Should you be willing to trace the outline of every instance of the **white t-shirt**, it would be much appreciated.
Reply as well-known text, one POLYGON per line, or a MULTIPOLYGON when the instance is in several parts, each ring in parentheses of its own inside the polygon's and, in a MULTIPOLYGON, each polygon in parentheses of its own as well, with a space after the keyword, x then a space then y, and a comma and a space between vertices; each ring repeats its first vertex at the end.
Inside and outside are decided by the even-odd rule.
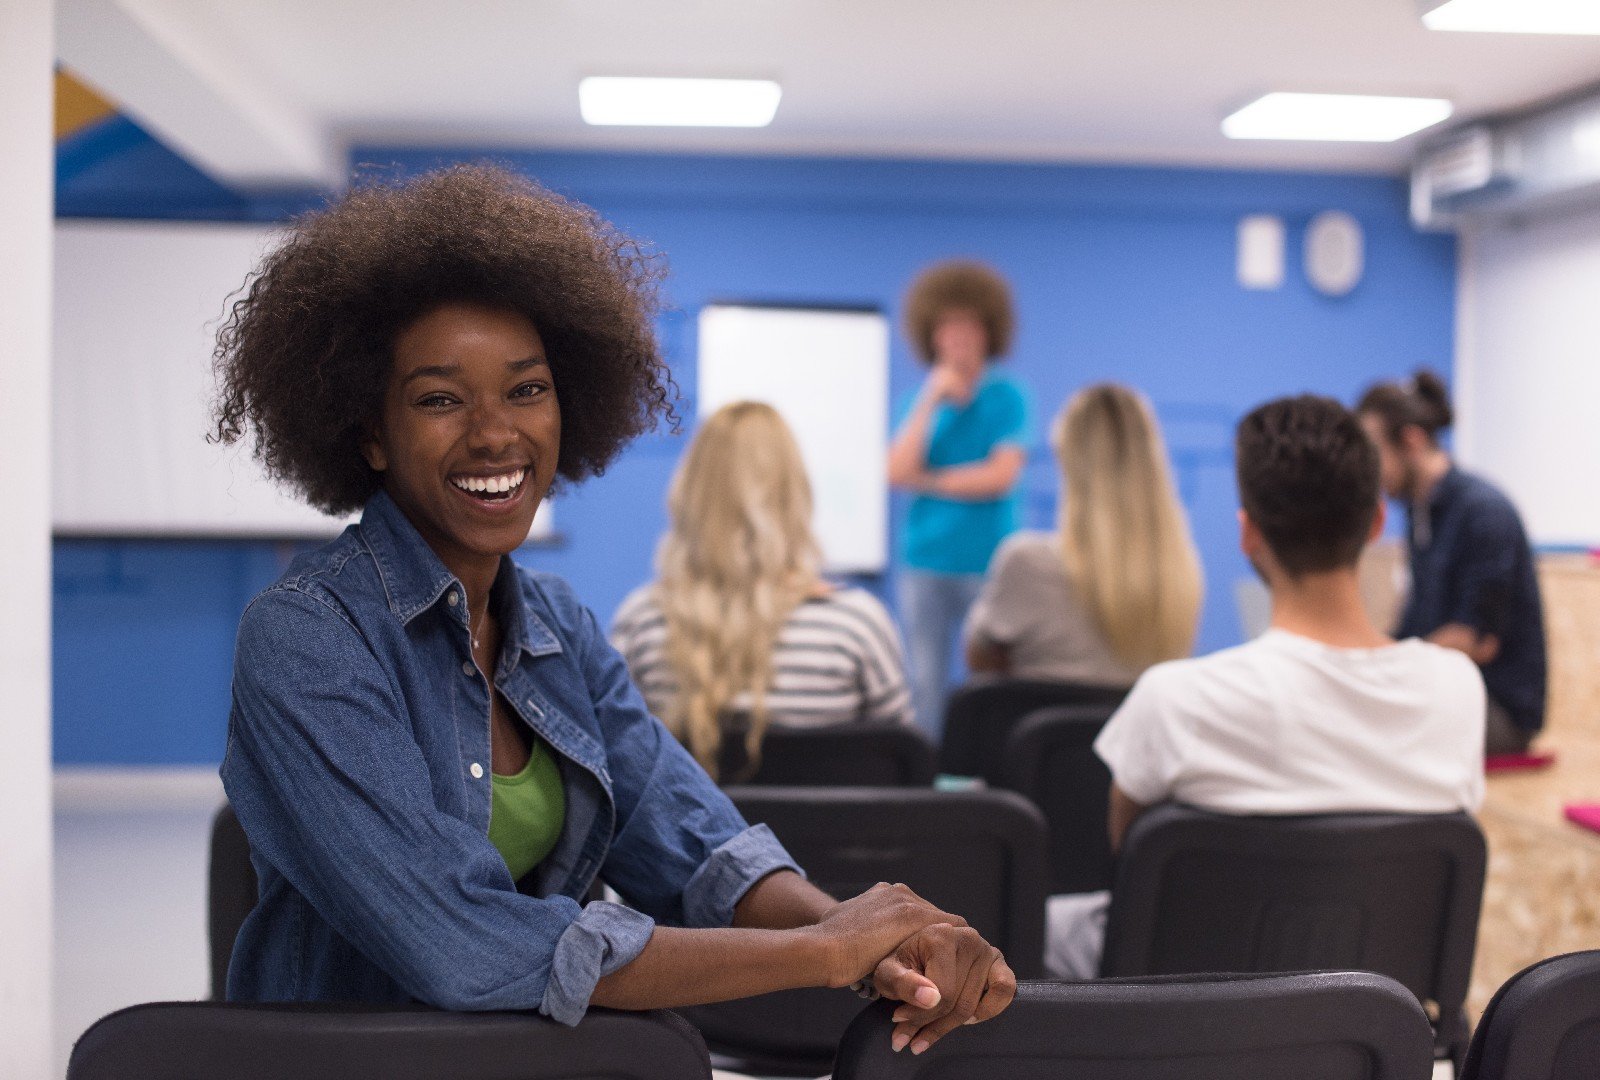
POLYGON ((1485 693, 1477 667, 1463 654, 1413 638, 1371 650, 1339 648, 1273 628, 1254 641, 1201 658, 1165 662, 1146 671, 1096 740, 1095 749, 1127 796, 1146 805, 1172 800, 1227 814, 1279 814, 1375 811, 1435 813, 1477 809, 1482 800, 1485 693))

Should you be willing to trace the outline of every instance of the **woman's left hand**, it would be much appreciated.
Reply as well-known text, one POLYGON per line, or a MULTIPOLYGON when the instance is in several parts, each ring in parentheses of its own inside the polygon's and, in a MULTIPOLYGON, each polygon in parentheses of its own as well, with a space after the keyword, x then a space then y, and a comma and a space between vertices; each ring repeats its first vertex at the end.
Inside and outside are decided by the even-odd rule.
POLYGON ((941 1037, 963 1024, 981 1022, 1001 1013, 1011 1002, 1016 992, 1016 977, 999 952, 970 927, 940 923, 928 926, 906 940, 876 967, 873 982, 881 995, 904 1003, 895 1011, 892 1047, 897 1052, 909 1045, 914 1054, 920 1054, 941 1037), (914 994, 930 980, 939 988, 940 1000, 927 1008, 912 1003, 914 994))

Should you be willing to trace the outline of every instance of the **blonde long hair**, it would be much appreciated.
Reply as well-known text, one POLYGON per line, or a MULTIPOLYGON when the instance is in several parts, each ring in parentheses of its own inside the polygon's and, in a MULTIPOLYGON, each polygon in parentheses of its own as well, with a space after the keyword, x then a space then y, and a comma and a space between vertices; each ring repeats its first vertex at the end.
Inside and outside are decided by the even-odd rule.
POLYGON ((1068 402, 1053 424, 1052 442, 1062 474, 1059 534, 1068 574, 1116 657, 1139 671, 1157 662, 1189 655, 1193 646, 1203 589, 1201 568, 1186 517, 1174 491, 1161 431, 1143 395, 1121 385, 1106 383, 1083 389, 1068 402))
POLYGON ((772 656, 776 640, 789 615, 820 585, 821 553, 811 530, 812 493, 797 443, 777 411, 765 404, 743 401, 722 407, 701 426, 673 479, 668 496, 669 528, 658 549, 656 596, 665 618, 667 659, 678 689, 662 720, 708 770, 716 775, 724 737, 723 714, 739 695, 749 693, 752 705, 744 739, 751 772, 759 761, 759 748, 767 725, 766 694, 772 675, 772 656))

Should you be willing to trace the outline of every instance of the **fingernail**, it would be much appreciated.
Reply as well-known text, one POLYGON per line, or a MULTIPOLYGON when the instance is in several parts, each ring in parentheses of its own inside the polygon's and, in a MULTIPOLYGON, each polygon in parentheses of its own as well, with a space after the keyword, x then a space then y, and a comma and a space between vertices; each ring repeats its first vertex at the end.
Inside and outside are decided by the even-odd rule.
POLYGON ((931 1008, 937 1005, 940 999, 939 991, 933 987, 922 987, 914 993, 914 1001, 923 1008, 931 1008))
POLYGON ((974 1016, 967 1019, 964 1023, 969 1025, 971 1024, 975 1024, 979 1022, 978 1018, 974 1016))
POLYGON ((906 1015, 903 1010, 897 1010, 892 1017, 892 1022, 896 1024, 904 1022, 906 1018, 906 1015))
POLYGON ((914 1055, 919 1055, 927 1049, 930 1044, 925 1040, 918 1040, 911 1045, 911 1050, 914 1055))
POLYGON ((903 1050, 909 1041, 909 1036, 903 1033, 897 1033, 892 1037, 891 1044, 892 1051, 897 1053, 903 1050))

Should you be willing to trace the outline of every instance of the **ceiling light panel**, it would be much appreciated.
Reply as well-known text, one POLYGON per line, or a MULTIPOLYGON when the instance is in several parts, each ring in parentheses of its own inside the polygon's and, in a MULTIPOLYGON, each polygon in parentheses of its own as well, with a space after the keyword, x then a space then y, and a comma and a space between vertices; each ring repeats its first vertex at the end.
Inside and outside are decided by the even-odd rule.
POLYGON ((1234 139, 1363 142, 1392 142, 1445 120, 1452 112, 1451 102, 1443 99, 1359 95, 1275 92, 1264 95, 1222 120, 1222 134, 1234 139))
POLYGON ((1421 16, 1425 25, 1432 30, 1543 34, 1600 35, 1600 3, 1595 0, 1448 0, 1436 4, 1421 16))
POLYGON ((763 127, 772 123, 782 93, 778 83, 767 80, 694 78, 588 77, 581 80, 578 91, 582 119, 590 125, 629 126, 763 127))

